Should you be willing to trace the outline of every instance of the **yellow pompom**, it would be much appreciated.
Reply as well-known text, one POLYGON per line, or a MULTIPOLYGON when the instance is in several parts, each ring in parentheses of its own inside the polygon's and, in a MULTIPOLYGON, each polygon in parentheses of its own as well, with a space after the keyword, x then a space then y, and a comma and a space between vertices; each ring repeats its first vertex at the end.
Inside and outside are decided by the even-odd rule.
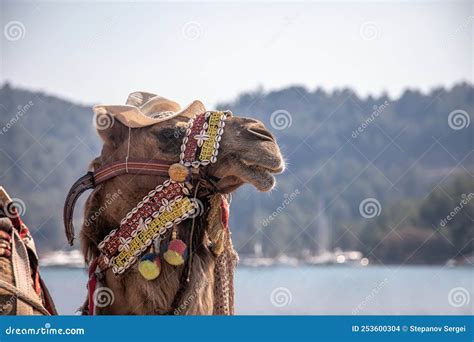
POLYGON ((161 268, 158 262, 151 260, 141 260, 138 265, 138 269, 141 275, 147 280, 152 280, 156 279, 159 275, 161 270, 161 268))
POLYGON ((171 250, 169 250, 165 252, 163 256, 166 261, 170 264, 174 266, 178 266, 183 264, 184 263, 184 259, 181 254, 171 250))

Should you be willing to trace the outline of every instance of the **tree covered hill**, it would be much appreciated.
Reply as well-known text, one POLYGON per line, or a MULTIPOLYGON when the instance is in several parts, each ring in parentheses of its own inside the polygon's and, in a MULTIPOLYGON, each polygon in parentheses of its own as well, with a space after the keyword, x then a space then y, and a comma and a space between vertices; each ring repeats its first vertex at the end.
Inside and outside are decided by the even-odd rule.
MULTIPOLYGON (((403 262, 402 257, 386 256, 379 245, 393 234, 400 242, 397 247, 401 254, 408 255, 422 244, 426 236, 417 232, 436 229, 425 221, 409 220, 418 213, 405 212, 404 216, 389 215, 390 209, 408 201, 415 212, 420 202, 431 200, 430 194, 436 190, 448 197, 453 180, 462 177, 465 195, 474 191, 473 125, 469 123, 474 107, 474 88, 467 84, 460 84, 451 89, 436 88, 428 94, 407 90, 399 99, 393 100, 386 96, 361 98, 348 89, 327 93, 319 89, 311 92, 301 87, 293 87, 269 93, 257 92, 241 95, 235 102, 222 105, 238 114, 259 117, 269 127, 273 126, 289 164, 288 172, 280 178, 278 193, 266 200, 255 197, 253 201, 241 201, 242 212, 254 212, 253 208, 260 208, 253 216, 255 224, 249 223, 243 227, 251 231, 286 200, 284 194, 291 194, 298 188, 300 194, 278 214, 269 227, 264 227, 258 235, 268 253, 298 254, 306 249, 313 250, 337 247, 362 250, 374 260, 384 262, 403 262), (380 205, 376 216, 367 218, 361 215, 360 206, 363 200, 374 198, 380 205), (403 250, 398 247, 409 242, 401 235, 406 229, 413 233, 411 246, 403 250), (325 225, 329 226, 330 234, 329 243, 319 229, 325 225)), ((461 240, 472 248, 474 210, 472 206, 462 211, 456 219, 469 215, 461 240)), ((440 222, 442 216, 452 210, 451 205, 462 198, 452 198, 431 214, 430 222, 440 222)), ((422 250, 417 251, 423 256, 406 261, 429 262, 440 262, 436 249, 422 250)), ((443 256, 456 256, 450 242, 443 238, 441 242, 447 242, 449 249, 443 256)), ((430 239, 439 239, 437 232, 430 239)))
MULTIPOLYGON (((442 218, 460 198, 459 189, 451 191, 461 182, 463 194, 474 192, 473 124, 466 124, 474 111, 474 88, 468 84, 460 84, 450 89, 438 88, 426 94, 408 89, 398 100, 386 96, 362 98, 347 88, 329 93, 319 89, 310 91, 302 87, 292 87, 270 92, 258 91, 242 94, 235 101, 219 105, 219 109, 231 109, 235 115, 255 117, 263 121, 276 135, 288 162, 288 171, 277 178, 279 186, 270 194, 259 194, 248 185, 236 192, 232 205, 231 225, 236 246, 241 253, 253 253, 255 246, 261 245, 265 255, 276 256, 283 254, 299 256, 337 247, 362 250, 376 262, 404 262, 403 256, 385 252, 392 247, 407 255, 418 247, 418 240, 428 237, 435 240, 408 262, 441 262, 435 256, 441 247, 445 259, 454 256, 462 244, 472 242, 472 207, 465 207, 444 229, 451 232, 449 224, 462 220, 452 230, 455 234, 440 235, 442 218), (361 203, 367 199, 375 199, 379 205, 374 216, 361 213, 361 203), (396 208, 407 208, 411 210, 400 213, 396 208), (329 236, 324 232, 323 225, 329 227, 329 236), (451 197, 449 201, 440 200, 451 197)), ((90 160, 100 152, 100 142, 93 128, 91 108, 40 93, 14 88, 6 84, 0 90, 0 182, 14 196, 25 202, 25 218, 33 232, 40 251, 65 248, 65 241, 62 224, 62 205, 70 185, 84 173, 90 160)), ((80 225, 80 210, 76 210, 76 227, 80 225)), ((462 252, 469 253, 469 247, 462 252)))

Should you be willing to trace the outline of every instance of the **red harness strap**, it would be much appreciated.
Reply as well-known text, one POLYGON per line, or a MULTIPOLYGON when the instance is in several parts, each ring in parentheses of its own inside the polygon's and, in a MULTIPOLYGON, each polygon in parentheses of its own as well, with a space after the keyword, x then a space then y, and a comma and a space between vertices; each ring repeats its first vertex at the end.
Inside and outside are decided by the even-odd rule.
POLYGON ((221 222, 225 229, 228 229, 229 217, 229 203, 226 197, 225 196, 221 196, 221 206, 220 204, 221 210, 221 222))
POLYGON ((89 271, 88 274, 89 276, 87 288, 88 290, 88 303, 89 315, 93 315, 95 314, 94 309, 95 309, 94 304, 94 294, 97 285, 96 270, 98 264, 97 259, 96 257, 91 263, 89 267, 89 271))
POLYGON ((74 236, 73 216, 75 204, 77 200, 84 191, 95 188, 98 185, 114 177, 125 174, 157 175, 164 176, 168 176, 168 170, 172 162, 161 160, 131 159, 127 161, 123 160, 111 163, 99 168, 93 172, 89 172, 74 183, 67 196, 64 207, 63 216, 66 233, 69 244, 73 246, 74 236))
POLYGON ((156 160, 134 159, 135 160, 121 161, 115 162, 104 166, 97 169, 94 173, 94 181, 96 185, 114 177, 128 173, 136 174, 159 175, 168 175, 168 171, 169 167, 172 163, 166 161, 160 160, 156 160))

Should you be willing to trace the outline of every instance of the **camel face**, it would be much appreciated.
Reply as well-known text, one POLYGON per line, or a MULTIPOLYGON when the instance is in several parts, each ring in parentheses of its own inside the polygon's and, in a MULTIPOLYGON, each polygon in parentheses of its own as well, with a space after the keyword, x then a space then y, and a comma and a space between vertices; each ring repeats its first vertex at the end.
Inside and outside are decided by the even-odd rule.
MULTIPOLYGON (((260 121, 253 119, 233 116, 227 118, 219 150, 217 162, 208 166, 208 174, 218 179, 217 185, 222 192, 228 193, 233 191, 245 183, 249 183, 255 186, 259 191, 269 191, 275 186, 275 174, 283 172, 285 168, 285 163, 275 138, 260 121)), ((186 117, 178 117, 165 122, 142 128, 130 130, 130 158, 162 159, 174 162, 179 161, 180 146, 185 133, 186 122, 190 119, 186 117)), ((115 122, 114 126, 105 131, 99 131, 104 141, 104 147, 101 159, 105 162, 109 162, 122 159, 127 155, 129 129, 119 122, 115 122)), ((155 187, 151 183, 150 188, 155 187)))

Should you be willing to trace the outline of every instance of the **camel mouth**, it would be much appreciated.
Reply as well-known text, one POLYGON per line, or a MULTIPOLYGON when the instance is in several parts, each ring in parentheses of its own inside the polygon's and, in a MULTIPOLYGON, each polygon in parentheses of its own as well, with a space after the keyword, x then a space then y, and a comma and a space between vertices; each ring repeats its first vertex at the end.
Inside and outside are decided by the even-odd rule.
POLYGON ((246 180, 257 188, 260 192, 266 192, 270 191, 274 188, 276 184, 276 180, 275 175, 280 174, 285 171, 286 166, 283 158, 280 155, 279 158, 267 158, 263 157, 256 161, 242 160, 242 165, 247 169, 247 173, 248 178, 246 180))
POLYGON ((275 175, 276 171, 281 171, 284 169, 282 167, 275 169, 268 169, 268 168, 256 165, 247 165, 242 162, 242 165, 246 171, 241 173, 237 175, 229 175, 219 179, 217 185, 221 192, 225 193, 229 193, 235 190, 245 183, 249 183, 253 185, 256 189, 262 192, 266 192, 270 191, 275 187, 276 181, 275 175))
POLYGON ((282 157, 278 159, 266 160, 252 161, 244 160, 242 161, 244 165, 255 168, 259 169, 259 170, 268 172, 270 175, 275 174, 280 174, 284 172, 286 168, 286 165, 282 157))
POLYGON ((273 189, 276 183, 276 179, 274 175, 277 173, 275 169, 271 169, 258 165, 253 165, 248 167, 251 169, 252 176, 249 180, 251 184, 255 186, 259 191, 265 192, 269 191, 273 189))

